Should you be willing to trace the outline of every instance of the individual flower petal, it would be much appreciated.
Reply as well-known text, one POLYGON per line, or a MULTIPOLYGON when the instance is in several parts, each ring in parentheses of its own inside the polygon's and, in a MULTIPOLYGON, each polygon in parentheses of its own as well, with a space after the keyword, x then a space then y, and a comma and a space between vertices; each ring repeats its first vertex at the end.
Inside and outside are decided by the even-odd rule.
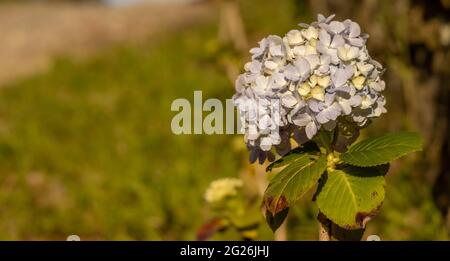
POLYGON ((330 45, 331 48, 338 48, 344 45, 345 44, 345 40, 344 39, 341 35, 338 34, 333 37, 333 40, 330 45))
POLYGON ((332 105, 326 108, 316 115, 316 118, 319 123, 323 124, 328 122, 331 120, 336 120, 339 115, 341 112, 341 108, 339 104, 337 103, 333 103, 332 105))
POLYGON ((286 66, 284 71, 285 77, 289 80, 294 81, 298 81, 300 78, 300 73, 296 66, 290 64, 286 66))
POLYGON ((297 100, 291 92, 286 92, 286 93, 282 95, 281 100, 282 105, 286 107, 291 108, 295 106, 296 103, 297 105, 297 100))
POLYGON ((288 44, 291 45, 297 45, 302 43, 303 42, 303 38, 301 32, 298 30, 292 30, 288 32, 286 36, 288 41, 288 44))
POLYGON ((269 136, 270 139, 272 144, 275 145, 279 145, 281 142, 281 138, 279 133, 277 132, 271 132, 269 136))
POLYGON ((319 31, 314 27, 313 26, 310 26, 306 29, 301 31, 303 37, 307 39, 307 40, 316 39, 318 38, 319 31))
POLYGON ((269 151, 270 150, 272 146, 272 142, 270 137, 263 137, 261 140, 260 146, 261 150, 265 151, 269 151))
POLYGON ((274 70, 278 67, 278 63, 271 61, 266 61, 264 64, 265 67, 270 70, 274 70))
POLYGON ((316 124, 312 121, 306 125, 305 129, 306 135, 309 138, 307 139, 312 139, 314 137, 318 130, 316 124))
POLYGON ((317 75, 314 75, 314 74, 310 76, 308 82, 311 87, 313 87, 317 85, 317 77, 318 79, 317 75))
POLYGON ((250 140, 256 140, 259 136, 259 135, 258 131, 257 126, 252 124, 253 125, 249 125, 248 130, 248 134, 247 138, 250 140))
POLYGON ((320 101, 324 101, 325 97, 325 91, 322 87, 318 86, 317 86, 311 89, 311 96, 316 99, 320 101))
POLYGON ((359 53, 359 48, 345 44, 345 45, 338 48, 338 57, 344 61, 349 61, 354 59, 358 57, 359 53))
POLYGON ((297 90, 298 92, 301 96, 305 96, 309 94, 311 89, 310 85, 309 84, 305 82, 306 83, 303 83, 299 86, 297 90))
POLYGON ((305 55, 306 53, 306 46, 302 45, 300 46, 295 46, 292 51, 295 56, 299 56, 301 57, 305 55))
POLYGON ((361 30, 359 24, 356 23, 352 21, 350 22, 349 31, 349 37, 355 38, 356 37, 360 36, 361 32, 361 30))
POLYGON ((250 52, 252 55, 252 59, 258 58, 259 57, 263 55, 264 51, 264 49, 256 47, 257 48, 252 48, 250 51, 250 52))
POLYGON ((339 87, 344 85, 350 78, 353 74, 354 71, 352 66, 346 66, 348 67, 338 69, 332 76, 332 81, 335 87, 339 87))
POLYGON ((269 127, 271 126, 271 118, 270 116, 266 114, 267 115, 262 116, 259 120, 259 121, 258 125, 259 129, 265 130, 270 128, 269 127))
POLYGON ((282 47, 281 45, 271 45, 269 51, 272 56, 283 56, 282 47))
POLYGON ((295 125, 302 127, 308 125, 312 120, 311 116, 305 113, 301 114, 298 114, 293 117, 292 120, 295 125))
POLYGON ((245 77, 244 75, 240 75, 240 77, 239 75, 235 82, 235 88, 236 92, 241 93, 245 88, 245 77))
POLYGON ((329 33, 326 30, 322 29, 319 32, 319 42, 324 46, 329 47, 331 43, 331 37, 329 33))
POLYGON ((342 111, 344 114, 345 115, 349 115, 352 111, 352 109, 351 104, 349 99, 345 99, 340 97, 338 99, 338 103, 341 107, 342 111))
POLYGON ((374 69, 374 65, 373 65, 369 63, 357 62, 359 63, 356 63, 357 68, 359 72, 365 76, 366 76, 374 69))
POLYGON ((343 23, 341 22, 336 21, 332 21, 329 25, 329 30, 335 34, 338 34, 345 30, 345 27, 343 23))
POLYGON ((256 79, 255 84, 255 88, 254 88, 257 93, 262 94, 265 92, 268 87, 268 83, 269 83, 268 77, 262 76, 258 76, 256 79))
POLYGON ((334 14, 329 16, 328 18, 327 16, 327 18, 322 15, 323 14, 318 14, 317 19, 319 23, 329 23, 335 16, 334 14))
POLYGON ((301 59, 296 60, 294 64, 295 66, 298 70, 300 77, 304 79, 305 78, 308 76, 311 70, 310 68, 311 68, 309 63, 305 58, 301 58, 301 59))
POLYGON ((361 108, 364 109, 370 108, 373 103, 374 103, 371 98, 367 96, 363 96, 365 97, 362 97, 361 104, 361 108))
POLYGON ((385 88, 385 82, 381 80, 377 81, 376 81, 369 83, 369 87, 378 92, 380 92, 384 90, 385 88))
MULTIPOLYGON (((362 47, 364 45, 365 41, 365 40, 359 37, 355 38, 347 38, 348 43, 353 46, 358 47, 362 47)), ((365 60, 363 57, 362 60, 365 60)))
POLYGON ((359 76, 352 78, 352 82, 355 88, 359 90, 360 90, 364 87, 364 83, 366 79, 364 76, 359 76))
POLYGON ((277 72, 276 72, 272 74, 271 79, 272 85, 271 83, 272 88, 280 88, 286 86, 287 82, 285 78, 285 75, 281 73, 277 72))
POLYGON ((317 84, 318 82, 318 85, 324 88, 328 87, 330 84, 330 77, 328 76, 324 76, 322 77, 318 77, 317 84))
POLYGON ((320 60, 319 55, 312 54, 314 55, 309 55, 305 56, 305 58, 309 64, 310 68, 308 69, 311 71, 315 70, 320 64, 320 60))
POLYGON ((323 109, 323 102, 318 101, 314 99, 309 99, 307 103, 309 108, 314 112, 318 113, 319 112, 323 109))

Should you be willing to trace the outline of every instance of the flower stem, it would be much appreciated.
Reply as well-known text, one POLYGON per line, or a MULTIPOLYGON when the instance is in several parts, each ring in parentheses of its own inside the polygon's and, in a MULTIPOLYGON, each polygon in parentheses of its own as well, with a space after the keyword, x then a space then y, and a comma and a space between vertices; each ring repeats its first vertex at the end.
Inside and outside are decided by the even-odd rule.
POLYGON ((319 241, 331 241, 331 237, 329 232, 330 228, 331 227, 326 227, 321 223, 319 223, 320 228, 319 233, 319 241))
POLYGON ((319 241, 330 241, 332 240, 331 231, 332 222, 327 218, 321 213, 320 212, 318 216, 319 226, 319 241))

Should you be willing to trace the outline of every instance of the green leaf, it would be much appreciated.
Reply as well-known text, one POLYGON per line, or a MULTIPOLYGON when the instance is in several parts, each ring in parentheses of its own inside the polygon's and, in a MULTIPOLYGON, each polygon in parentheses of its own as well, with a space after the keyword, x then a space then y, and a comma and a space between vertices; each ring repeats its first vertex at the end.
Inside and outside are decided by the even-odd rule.
POLYGON ((326 168, 326 156, 324 155, 318 156, 303 154, 294 162, 285 168, 271 179, 264 195, 264 204, 269 212, 275 215, 290 206, 303 196, 305 193, 315 185, 326 168))
POLYGON ((289 211, 289 208, 285 208, 285 209, 278 213, 277 213, 274 215, 269 211, 267 209, 266 214, 266 220, 268 224, 274 233, 280 226, 281 226, 286 218, 289 211))
POLYGON ((301 155, 305 153, 313 154, 316 153, 320 153, 320 150, 315 143, 310 141, 304 144, 299 147, 294 149, 283 157, 275 161, 269 165, 266 169, 267 173, 268 172, 272 171, 272 169, 282 167, 292 163, 300 158, 301 155))
POLYGON ((321 129, 314 138, 314 141, 322 147, 326 149, 327 153, 331 152, 332 150, 332 144, 334 137, 334 132, 332 131, 328 131, 321 129))
POLYGON ((385 165, 378 167, 362 168, 349 166, 339 170, 335 170, 324 175, 319 186, 316 199, 319 209, 326 217, 339 226, 345 229, 360 229, 365 227, 366 222, 376 215, 383 202, 385 194, 385 181, 384 176, 389 166, 385 165))
POLYGON ((423 142, 421 137, 419 134, 407 132, 401 132, 399 133, 394 133, 366 139, 354 145, 346 152, 340 155, 341 160, 349 164, 362 167, 367 167, 379 165, 387 163, 400 157, 412 152, 421 150, 423 142))

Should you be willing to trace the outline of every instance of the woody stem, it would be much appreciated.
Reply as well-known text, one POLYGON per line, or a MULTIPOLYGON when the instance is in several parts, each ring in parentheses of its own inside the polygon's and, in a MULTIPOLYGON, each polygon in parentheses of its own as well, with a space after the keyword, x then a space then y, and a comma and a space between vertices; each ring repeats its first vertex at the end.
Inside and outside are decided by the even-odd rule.
POLYGON ((331 241, 331 221, 328 219, 324 218, 320 217, 322 218, 319 218, 319 241, 331 241))

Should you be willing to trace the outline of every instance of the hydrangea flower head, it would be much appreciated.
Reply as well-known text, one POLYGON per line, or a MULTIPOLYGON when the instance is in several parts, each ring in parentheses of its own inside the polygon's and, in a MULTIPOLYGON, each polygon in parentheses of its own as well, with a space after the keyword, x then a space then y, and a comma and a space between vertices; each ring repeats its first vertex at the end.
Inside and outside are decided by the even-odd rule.
POLYGON ((293 137, 300 144, 312 139, 322 129, 333 131, 339 121, 346 121, 360 128, 365 126, 374 118, 386 112, 385 105, 386 101, 382 93, 386 83, 380 78, 384 70, 381 64, 370 57, 366 46, 367 34, 362 34, 358 24, 348 19, 342 22, 333 21, 333 15, 327 18, 319 14, 317 20, 311 24, 300 24, 300 28, 289 31, 283 38, 272 35, 261 40, 258 47, 251 49, 252 60, 245 65, 245 72, 236 79, 236 93, 233 100, 239 111, 242 131, 245 135, 245 141, 250 151, 250 162, 258 160, 262 163, 267 159, 273 160, 274 156, 271 151, 274 147, 278 154, 283 155, 290 151, 290 138, 293 137))

